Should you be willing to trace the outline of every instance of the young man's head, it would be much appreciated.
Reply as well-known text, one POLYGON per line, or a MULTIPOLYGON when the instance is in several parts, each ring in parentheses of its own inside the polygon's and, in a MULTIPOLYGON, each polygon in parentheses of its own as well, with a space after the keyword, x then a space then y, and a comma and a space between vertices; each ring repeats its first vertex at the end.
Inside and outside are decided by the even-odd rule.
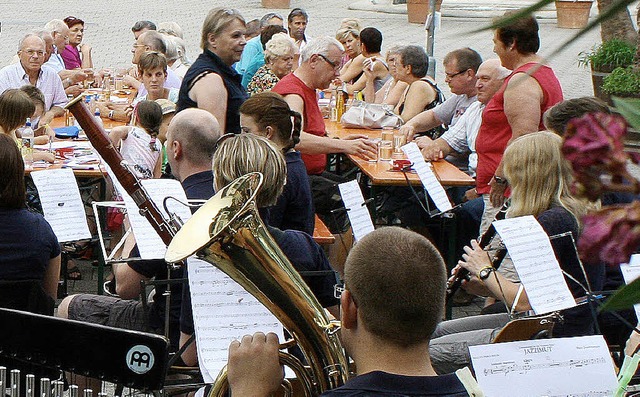
POLYGON ((345 291, 341 299, 343 313, 349 317, 343 319, 343 340, 347 349, 351 348, 352 332, 361 326, 364 332, 371 334, 381 342, 402 348, 427 343, 436 326, 442 318, 446 285, 446 269, 443 259, 433 244, 424 237, 414 232, 398 227, 383 227, 372 232, 359 241, 351 251, 346 261, 344 273, 345 291), (346 305, 357 309, 357 324, 353 324, 353 319, 345 310, 346 305))

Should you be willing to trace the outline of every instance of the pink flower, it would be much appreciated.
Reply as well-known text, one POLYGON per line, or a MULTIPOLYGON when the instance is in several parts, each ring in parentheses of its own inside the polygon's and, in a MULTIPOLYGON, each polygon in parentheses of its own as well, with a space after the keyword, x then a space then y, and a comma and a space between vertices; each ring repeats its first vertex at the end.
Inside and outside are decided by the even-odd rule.
POLYGON ((610 264, 616 264, 628 262, 630 257, 640 246, 640 202, 635 202, 630 204, 611 206, 594 213, 583 216, 584 230, 578 242, 578 248, 582 261, 589 263, 594 263, 600 261, 610 264))

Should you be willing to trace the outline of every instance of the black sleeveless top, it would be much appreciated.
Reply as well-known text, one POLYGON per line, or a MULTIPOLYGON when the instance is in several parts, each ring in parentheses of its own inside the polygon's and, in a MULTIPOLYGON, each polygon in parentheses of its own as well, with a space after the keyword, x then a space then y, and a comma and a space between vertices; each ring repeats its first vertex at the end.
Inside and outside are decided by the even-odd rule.
POLYGON ((177 106, 177 112, 187 108, 197 107, 197 103, 189 98, 189 92, 196 82, 209 73, 217 73, 222 79, 227 92, 226 129, 223 133, 241 133, 240 123, 239 108, 248 97, 247 93, 241 83, 243 77, 232 68, 223 63, 219 57, 207 49, 205 49, 187 71, 184 77, 180 88, 177 106))

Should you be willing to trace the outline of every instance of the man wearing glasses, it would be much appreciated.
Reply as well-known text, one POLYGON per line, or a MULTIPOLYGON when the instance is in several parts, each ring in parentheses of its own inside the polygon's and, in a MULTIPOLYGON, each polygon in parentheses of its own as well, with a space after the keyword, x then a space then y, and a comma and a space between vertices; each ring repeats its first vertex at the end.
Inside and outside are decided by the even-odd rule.
POLYGON ((13 88, 19 88, 25 85, 32 85, 40 89, 43 93, 45 97, 45 113, 40 120, 40 124, 43 125, 52 121, 54 117, 64 115, 63 107, 66 103, 66 97, 61 78, 58 75, 53 69, 47 68, 42 68, 46 57, 45 41, 33 33, 29 33, 20 40, 18 52, 19 62, 8 66, 0 70, 0 93, 13 88))
MULTIPOLYGON (((416 135, 442 125, 453 126, 467 108, 476 101, 476 73, 482 61, 481 56, 471 48, 462 48, 448 53, 443 60, 445 71, 445 81, 449 86, 453 95, 444 102, 429 110, 424 111, 407 122, 400 130, 410 141, 416 135)), ((421 137, 415 140, 421 148, 432 140, 427 137, 421 137)))

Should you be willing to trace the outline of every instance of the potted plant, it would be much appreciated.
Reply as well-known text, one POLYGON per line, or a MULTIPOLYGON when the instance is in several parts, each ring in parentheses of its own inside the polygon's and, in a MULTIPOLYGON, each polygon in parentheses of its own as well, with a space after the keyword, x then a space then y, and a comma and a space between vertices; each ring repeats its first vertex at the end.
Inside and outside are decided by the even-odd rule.
POLYGON ((585 66, 590 66, 595 96, 611 104, 612 104, 608 94, 604 93, 601 88, 605 77, 618 67, 626 67, 633 64, 636 51, 636 45, 619 39, 614 39, 595 46, 590 52, 581 52, 579 55, 579 64, 585 66))
POLYGON ((290 8, 290 0, 261 0, 261 3, 262 7, 266 8, 275 9, 286 9, 290 8))
POLYGON ((602 89, 605 93, 611 96, 624 97, 631 97, 640 98, 640 71, 631 65, 625 68, 619 67, 612 71, 609 75, 604 78, 602 89))

